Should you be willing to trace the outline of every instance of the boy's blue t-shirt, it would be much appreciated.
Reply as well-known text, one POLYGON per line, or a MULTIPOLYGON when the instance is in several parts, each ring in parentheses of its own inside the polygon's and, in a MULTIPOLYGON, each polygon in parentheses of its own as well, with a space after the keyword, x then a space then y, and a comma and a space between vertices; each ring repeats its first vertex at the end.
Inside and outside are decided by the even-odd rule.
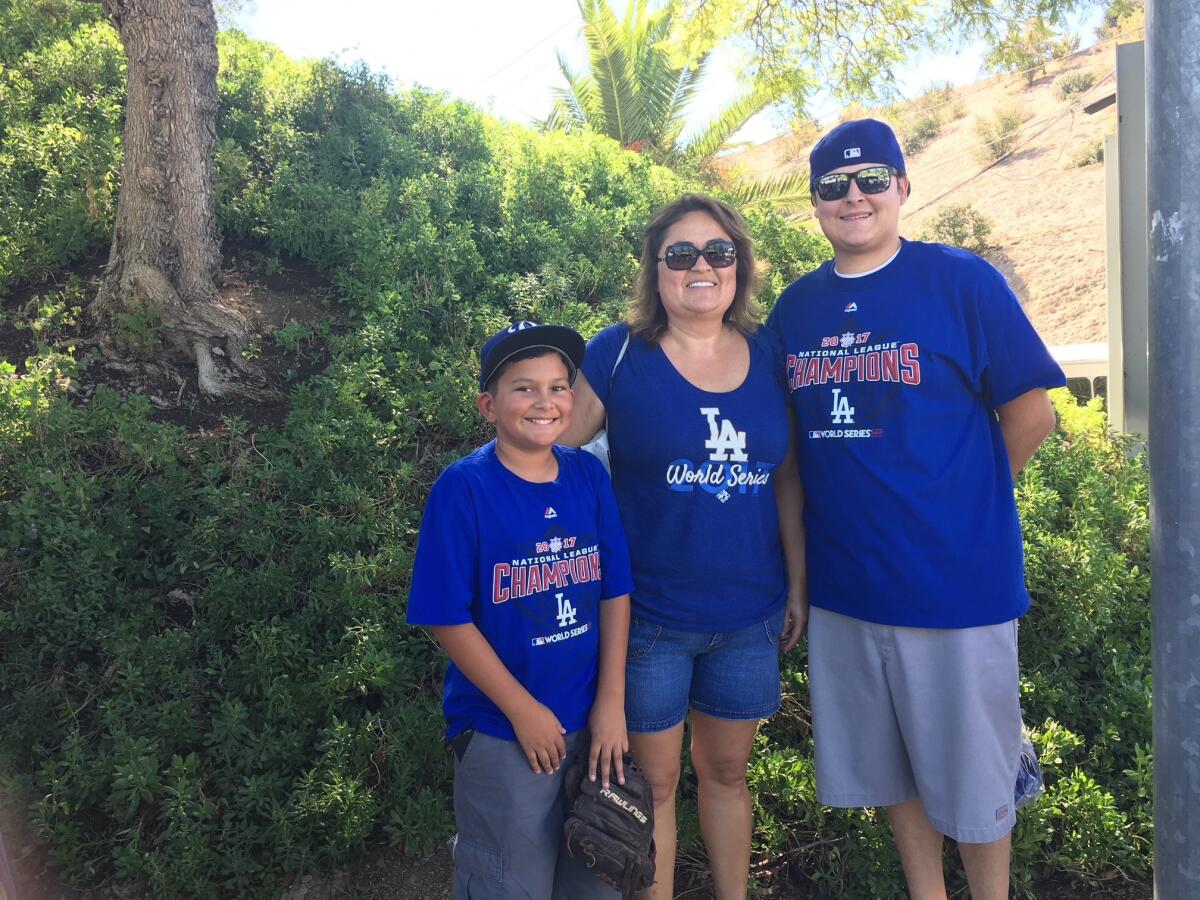
MULTIPOLYGON (((600 463, 588 453, 559 446, 552 448, 559 467, 557 479, 546 483, 527 482, 506 468, 497 457, 494 441, 447 467, 430 491, 421 526, 406 619, 410 624, 432 626, 474 623, 512 675, 554 713, 568 733, 585 727, 595 696, 598 671, 600 602, 631 593, 632 581, 627 546, 609 480, 600 463)), ((503 739, 516 739, 512 726, 502 711, 451 662, 445 678, 443 704, 449 738, 469 728, 503 739)))
POLYGON ((1008 459, 995 409, 1033 389, 1062 386, 1066 381, 1000 273, 976 255, 943 245, 904 241, 898 255, 883 268, 861 277, 838 276, 831 260, 797 281, 782 294, 767 324, 783 342, 786 374, 797 418, 799 466, 804 485, 809 597, 813 605, 867 621, 914 627, 972 627, 1015 619, 1030 606, 1024 581, 1022 543, 1008 459))
POLYGON ((675 368, 659 346, 633 337, 614 372, 614 365, 629 331, 623 322, 600 331, 589 343, 582 370, 606 410, 614 488, 629 541, 635 584, 633 607, 637 616, 681 631, 731 631, 765 620, 786 602, 786 581, 774 492, 774 470, 785 458, 788 447, 787 399, 777 362, 780 351, 772 336, 762 330, 747 338, 751 363, 744 383, 731 392, 711 393, 693 386, 675 368))

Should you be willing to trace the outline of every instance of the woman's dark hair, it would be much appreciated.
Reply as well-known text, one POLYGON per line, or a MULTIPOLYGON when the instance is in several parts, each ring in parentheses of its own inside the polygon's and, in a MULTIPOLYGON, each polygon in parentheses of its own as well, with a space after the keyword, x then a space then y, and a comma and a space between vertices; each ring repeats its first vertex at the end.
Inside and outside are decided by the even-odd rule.
POLYGON ((657 343, 667 326, 667 315, 658 292, 658 260, 664 236, 671 226, 691 212, 701 212, 710 216, 729 236, 736 248, 736 288, 732 303, 723 319, 745 334, 752 334, 758 328, 759 316, 751 297, 756 286, 757 276, 751 241, 746 223, 737 211, 722 201, 700 194, 686 194, 659 210, 646 227, 639 271, 628 317, 631 333, 651 343, 657 343))

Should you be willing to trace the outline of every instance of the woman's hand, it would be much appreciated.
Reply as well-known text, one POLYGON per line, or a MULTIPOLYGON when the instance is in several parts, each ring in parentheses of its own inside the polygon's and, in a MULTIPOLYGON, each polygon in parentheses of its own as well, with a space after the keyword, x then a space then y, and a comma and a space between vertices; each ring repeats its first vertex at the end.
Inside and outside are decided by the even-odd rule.
POLYGON ((623 754, 629 751, 623 701, 599 699, 594 703, 589 719, 589 726, 591 733, 591 744, 589 752, 589 779, 594 782, 599 772, 603 787, 608 788, 610 784, 610 773, 615 773, 618 783, 624 784, 623 763, 623 754))
POLYGON ((789 592, 785 615, 785 623, 782 635, 782 652, 787 652, 794 648, 806 630, 809 612, 809 606, 806 588, 789 592))
POLYGON ((557 771, 566 753, 564 737, 565 730, 553 712, 540 702, 534 701, 511 720, 516 737, 530 764, 533 772, 539 774, 550 774, 557 771))

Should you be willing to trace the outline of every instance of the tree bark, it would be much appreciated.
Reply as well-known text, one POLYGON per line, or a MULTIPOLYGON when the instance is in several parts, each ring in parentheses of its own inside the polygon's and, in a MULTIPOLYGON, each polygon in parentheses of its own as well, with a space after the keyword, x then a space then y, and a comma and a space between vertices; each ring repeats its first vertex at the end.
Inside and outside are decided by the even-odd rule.
POLYGON ((262 396, 264 392, 249 383, 263 381, 241 355, 254 333, 247 318, 219 303, 220 237, 216 221, 215 133, 217 108, 217 27, 212 0, 102 0, 104 11, 119 31, 127 59, 127 90, 123 171, 112 245, 105 280, 89 311, 103 353, 110 358, 146 357, 149 343, 161 361, 194 364, 200 391, 207 396, 262 396))

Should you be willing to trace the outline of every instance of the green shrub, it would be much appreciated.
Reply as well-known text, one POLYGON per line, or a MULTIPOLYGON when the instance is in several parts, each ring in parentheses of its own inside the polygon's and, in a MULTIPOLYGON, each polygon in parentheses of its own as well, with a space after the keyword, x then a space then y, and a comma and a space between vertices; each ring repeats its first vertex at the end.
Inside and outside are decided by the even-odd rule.
POLYGON ((975 133, 979 143, 976 150, 977 159, 984 164, 998 161, 1011 152, 1018 144, 1021 136, 1020 131, 1025 118, 1024 112, 1017 105, 999 108, 991 118, 981 118, 976 122, 975 133))
POLYGON ((1085 145, 1077 150, 1072 157, 1072 163, 1074 167, 1082 167, 1103 162, 1104 158, 1104 142, 1102 138, 1085 145))
POLYGON ((124 57, 115 31, 104 21, 99 7, 92 4, 66 4, 58 1, 16 0, 0 8, 0 296, 16 282, 35 280, 76 259, 108 236, 115 211, 124 95, 124 57))
POLYGON ((989 240, 992 230, 992 223, 968 203, 946 205, 927 221, 921 233, 922 240, 937 242, 963 248, 984 256, 997 248, 989 240))
POLYGON ((1055 83, 1058 96, 1064 100, 1085 92, 1093 86, 1097 79, 1096 72, 1082 70, 1068 73, 1060 77, 1055 83))
POLYGON ((934 109, 920 112, 901 126, 900 137, 906 156, 915 156, 940 134, 943 124, 943 120, 939 110, 934 109))
POLYGON ((1021 74, 1027 86, 1032 86, 1039 76, 1045 72, 1047 63, 1071 54, 1079 47, 1079 35, 1064 36, 1056 34, 1048 23, 1040 17, 1034 17, 1021 22, 1011 24, 1008 30, 985 55, 984 64, 991 71, 1007 71, 1021 74))

